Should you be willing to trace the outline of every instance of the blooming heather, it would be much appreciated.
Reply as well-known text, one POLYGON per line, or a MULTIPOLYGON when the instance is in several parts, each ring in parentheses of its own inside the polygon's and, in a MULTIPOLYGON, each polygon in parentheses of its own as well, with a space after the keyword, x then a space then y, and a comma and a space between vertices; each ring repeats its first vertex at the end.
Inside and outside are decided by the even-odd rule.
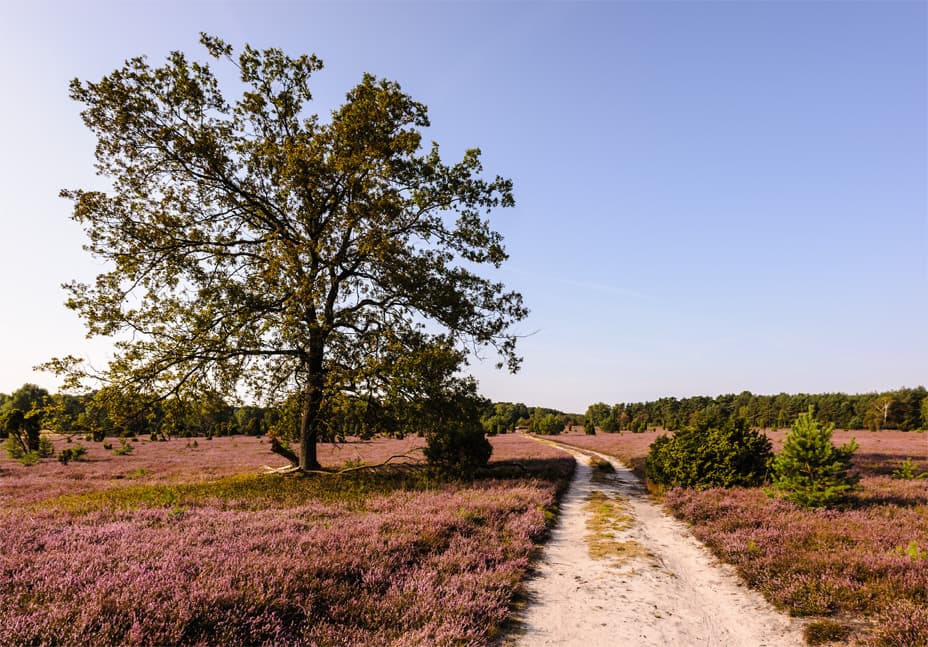
POLYGON ((554 440, 583 449, 588 449, 608 454, 618 458, 636 473, 643 480, 645 476, 645 462, 651 443, 663 434, 654 430, 642 433, 601 433, 594 435, 562 434, 554 440))
MULTIPOLYGON (((238 455, 237 464, 266 460, 254 439, 227 439, 200 442, 182 461, 189 471, 172 466, 167 477, 157 476, 157 461, 141 462, 146 453, 162 452, 159 443, 143 444, 131 456, 111 457, 94 448, 89 465, 74 492, 63 493, 67 468, 48 461, 13 476, 18 484, 0 505, 0 644, 116 644, 471 645, 487 644, 507 614, 534 547, 545 531, 545 508, 554 503, 557 489, 569 474, 573 464, 530 441, 511 437, 499 442, 505 461, 519 460, 524 471, 490 470, 485 478, 469 484, 439 483, 424 471, 403 469, 308 478, 250 473, 201 478, 216 467, 216 456, 238 455), (141 468, 152 470, 152 476, 116 479, 114 475, 141 468), (42 489, 43 470, 50 477, 48 490, 42 489)), ((382 450, 402 454, 410 445, 395 442, 387 449, 379 445, 356 446, 350 461, 378 462, 382 450)))

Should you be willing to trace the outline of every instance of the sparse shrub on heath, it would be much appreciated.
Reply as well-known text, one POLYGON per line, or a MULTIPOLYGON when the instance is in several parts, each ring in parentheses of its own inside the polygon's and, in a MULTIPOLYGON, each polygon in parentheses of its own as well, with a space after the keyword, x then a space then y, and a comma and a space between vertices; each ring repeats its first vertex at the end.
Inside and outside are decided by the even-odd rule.
POLYGON ((439 434, 428 434, 424 455, 430 463, 439 466, 447 473, 466 478, 470 478, 475 475, 478 469, 486 465, 492 451, 492 447, 480 426, 468 427, 463 425, 452 427, 439 434))
POLYGON ((668 487, 692 487, 697 488, 747 486, 759 485, 766 479, 772 458, 771 443, 763 434, 749 428, 745 421, 733 421, 720 428, 698 425, 677 432, 672 436, 658 437, 651 446, 646 463, 646 472, 648 480, 656 485, 668 487))
POLYGON ((900 462, 898 468, 892 472, 892 478, 907 480, 922 479, 928 479, 928 472, 918 472, 916 466, 911 457, 907 457, 904 461, 900 462))
POLYGON ((60 451, 57 457, 58 461, 63 464, 67 464, 72 461, 84 460, 83 459, 88 450, 83 446, 78 444, 60 451))
POLYGON ((120 456, 125 456, 129 454, 134 450, 133 446, 128 442, 126 438, 120 438, 120 447, 113 449, 113 454, 120 456))

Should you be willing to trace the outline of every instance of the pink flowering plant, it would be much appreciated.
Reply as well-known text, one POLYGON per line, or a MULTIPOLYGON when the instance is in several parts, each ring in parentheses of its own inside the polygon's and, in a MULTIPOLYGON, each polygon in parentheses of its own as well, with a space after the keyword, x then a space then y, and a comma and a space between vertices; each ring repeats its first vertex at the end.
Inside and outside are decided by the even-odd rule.
MULTIPOLYGON (((573 462, 556 451, 518 437, 499 438, 496 461, 475 482, 452 483, 416 466, 360 469, 340 475, 304 477, 259 473, 267 449, 253 439, 227 438, 201 442, 196 449, 173 448, 182 457, 161 476, 151 455, 164 451, 164 443, 139 443, 131 455, 117 456, 93 445, 85 463, 62 465, 51 459, 27 469, 7 458, 0 484, 15 485, 0 506, 0 644, 279 645, 435 645, 484 644, 492 640, 506 618, 537 543, 545 536, 546 514, 572 471, 573 462), (239 456, 238 474, 217 466, 229 452, 239 456), (50 478, 44 491, 43 473, 50 478)), ((331 466, 373 464, 390 455, 412 453, 421 440, 352 443, 321 452, 331 466)))

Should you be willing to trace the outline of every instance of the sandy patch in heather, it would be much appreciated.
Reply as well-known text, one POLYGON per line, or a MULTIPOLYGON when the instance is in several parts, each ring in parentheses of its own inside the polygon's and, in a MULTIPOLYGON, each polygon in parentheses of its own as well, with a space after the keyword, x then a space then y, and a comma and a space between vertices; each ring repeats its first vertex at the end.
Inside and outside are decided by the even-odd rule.
POLYGON ((636 647, 682 645, 773 647, 803 645, 800 622, 777 612, 757 593, 744 587, 732 568, 720 563, 691 534, 686 526, 665 513, 649 499, 639 479, 615 459, 596 453, 616 468, 615 474, 593 480, 588 455, 560 446, 578 459, 576 475, 563 501, 558 524, 544 550, 544 556, 526 586, 530 603, 517 619, 517 630, 503 644, 526 647, 575 645, 585 647, 632 645, 636 647), (620 560, 591 558, 588 549, 590 495, 597 490, 619 502, 632 521, 613 533, 616 542, 633 542, 645 550, 620 560))

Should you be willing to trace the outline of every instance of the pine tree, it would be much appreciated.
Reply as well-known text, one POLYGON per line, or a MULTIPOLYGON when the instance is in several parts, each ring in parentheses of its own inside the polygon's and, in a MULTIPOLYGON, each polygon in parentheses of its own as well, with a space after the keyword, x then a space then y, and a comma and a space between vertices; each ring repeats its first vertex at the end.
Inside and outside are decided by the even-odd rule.
POLYGON ((844 501, 847 495, 854 490, 859 477, 849 473, 852 456, 859 446, 854 439, 839 448, 830 443, 834 424, 830 423, 823 426, 813 418, 813 411, 811 407, 808 412, 799 415, 786 438, 781 453, 777 455, 773 465, 775 477, 774 485, 784 497, 802 506, 810 508, 824 508, 833 507, 844 501))

